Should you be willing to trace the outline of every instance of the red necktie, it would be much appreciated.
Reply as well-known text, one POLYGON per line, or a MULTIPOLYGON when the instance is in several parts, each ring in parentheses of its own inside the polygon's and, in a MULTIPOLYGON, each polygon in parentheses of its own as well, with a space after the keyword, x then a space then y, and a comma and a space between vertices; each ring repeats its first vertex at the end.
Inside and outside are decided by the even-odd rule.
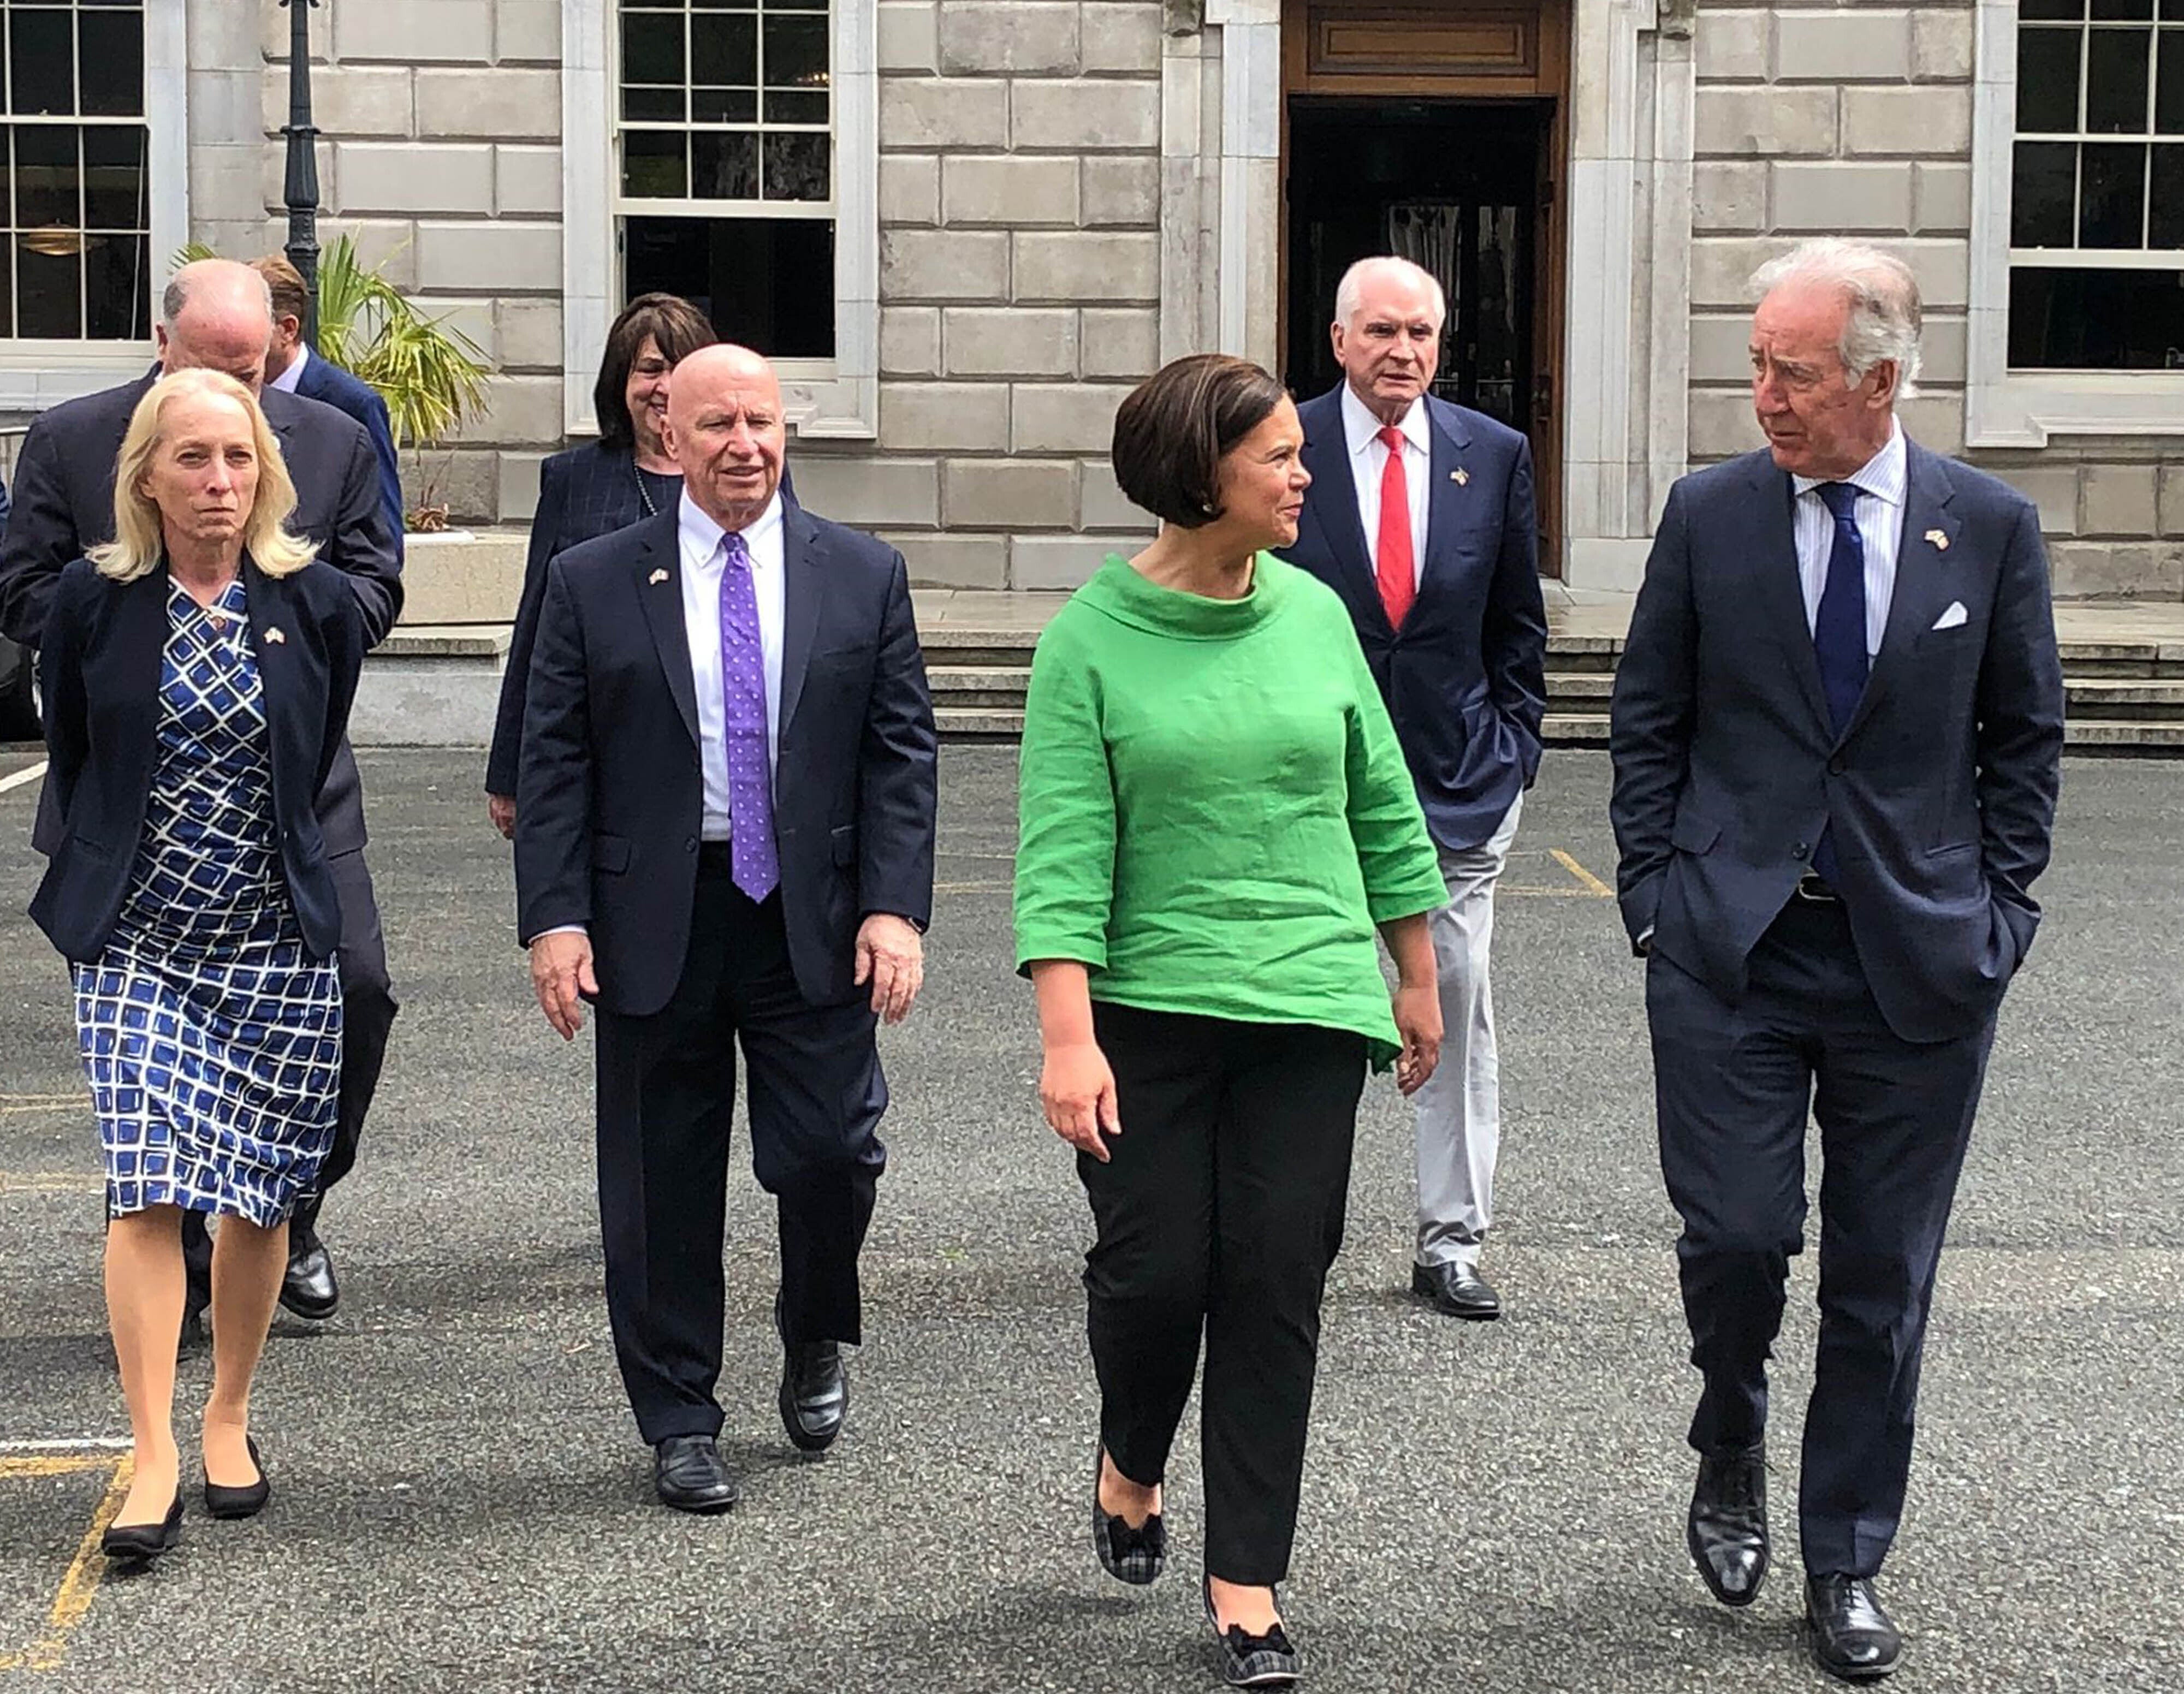
POLYGON ((1416 596, 1416 582, 1407 481, 1403 459, 1404 434, 1400 428, 1389 425, 1378 432, 1388 450, 1381 482, 1376 571, 1379 589, 1392 627, 1401 626, 1416 596))

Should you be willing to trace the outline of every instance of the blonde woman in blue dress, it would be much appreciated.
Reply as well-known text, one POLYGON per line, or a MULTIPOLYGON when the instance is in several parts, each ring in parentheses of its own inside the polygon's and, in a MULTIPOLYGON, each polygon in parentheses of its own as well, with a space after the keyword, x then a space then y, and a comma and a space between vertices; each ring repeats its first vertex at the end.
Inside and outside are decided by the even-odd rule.
POLYGON ((50 772, 65 832, 31 905, 31 916, 73 967, 81 1052, 104 1148, 107 1198, 105 1293, 133 1440, 134 1479, 104 1541, 110 1557, 148 1559, 176 1544, 184 1491, 171 1411, 185 1290, 180 1226, 185 1211, 219 1214, 211 1301, 214 1379, 203 1421, 203 1500, 214 1518, 254 1514, 270 1492, 249 1428, 250 1386, 286 1268, 288 1213, 314 1186, 335 1126, 343 1026, 335 958, 341 912, 312 807, 345 726, 365 648, 362 616, 347 581, 282 527, 297 502, 276 443, 250 392, 223 373, 193 369, 152 387, 135 411, 116 468, 115 541, 68 567, 57 584, 42 649, 50 772))

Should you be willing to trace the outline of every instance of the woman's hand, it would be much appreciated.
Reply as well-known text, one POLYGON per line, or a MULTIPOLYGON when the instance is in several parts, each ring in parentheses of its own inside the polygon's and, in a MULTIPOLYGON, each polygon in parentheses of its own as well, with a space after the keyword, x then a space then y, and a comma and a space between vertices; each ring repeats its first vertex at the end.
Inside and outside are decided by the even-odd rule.
POLYGON ((1402 1095, 1413 1095, 1432 1075, 1438 1064, 1444 1030, 1437 984, 1429 981, 1424 984, 1399 985, 1393 996, 1392 1011, 1403 1045, 1396 1063, 1396 1081, 1402 1095))
POLYGON ((1101 1138, 1120 1134, 1116 1081, 1111 1067, 1095 1041, 1049 1046, 1045 1051, 1040 1082, 1041 1103, 1048 1123, 1066 1142, 1104 1163, 1112 1156, 1101 1138))

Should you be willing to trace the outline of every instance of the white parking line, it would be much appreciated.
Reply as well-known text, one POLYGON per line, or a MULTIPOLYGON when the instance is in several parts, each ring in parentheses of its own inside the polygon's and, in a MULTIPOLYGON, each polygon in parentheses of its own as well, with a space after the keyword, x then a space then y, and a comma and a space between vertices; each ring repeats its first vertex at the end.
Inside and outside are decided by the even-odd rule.
POLYGON ((42 761, 0 779, 0 794, 36 781, 45 774, 47 769, 47 761, 42 761))

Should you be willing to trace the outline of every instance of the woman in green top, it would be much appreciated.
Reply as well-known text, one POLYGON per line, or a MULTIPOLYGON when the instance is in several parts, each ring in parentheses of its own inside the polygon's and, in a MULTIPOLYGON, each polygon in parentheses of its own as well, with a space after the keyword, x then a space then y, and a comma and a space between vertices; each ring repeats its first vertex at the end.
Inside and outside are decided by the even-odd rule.
POLYGON ((1332 591, 1265 551, 1293 542, 1307 475, 1296 410, 1273 377, 1242 359, 1202 354, 1172 362, 1127 398, 1117 418, 1112 463, 1123 493, 1163 520, 1157 539, 1131 561, 1112 559, 1061 610, 1039 644, 1022 750, 1016 917, 1018 965, 1035 984, 1044 1050, 1041 1100, 1051 1127, 1075 1148, 1098 1230, 1086 1267, 1090 1344, 1103 1399, 1093 1531, 1102 1566, 1125 1581, 1151 1581, 1166 1554, 1159 1485, 1205 1339, 1202 1452, 1206 1498, 1206 1601, 1231 1683, 1263 1686, 1297 1674, 1275 1598, 1294 1536, 1324 1281, 1341 1238, 1357 1107, 1368 1060, 1412 1093, 1432 1073, 1442 1032, 1427 915, 1446 898, 1411 779, 1346 611, 1332 591), (1377 925, 1400 971, 1392 1010, 1373 942, 1377 925))

